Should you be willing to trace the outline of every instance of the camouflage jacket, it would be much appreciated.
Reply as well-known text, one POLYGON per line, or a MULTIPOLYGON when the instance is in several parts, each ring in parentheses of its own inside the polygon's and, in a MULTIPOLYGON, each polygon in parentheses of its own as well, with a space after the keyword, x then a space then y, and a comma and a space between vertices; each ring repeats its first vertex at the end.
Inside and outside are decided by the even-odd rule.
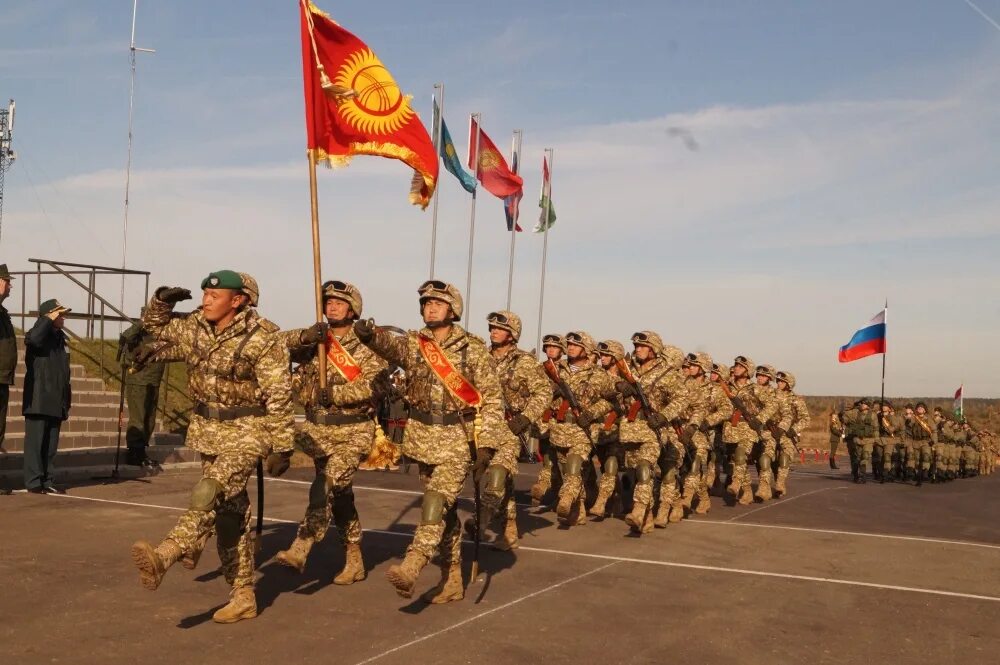
POLYGON ((614 398, 615 389, 611 377, 598 365, 589 360, 585 364, 574 366, 567 364, 559 364, 560 376, 578 401, 581 409, 586 412, 596 420, 589 425, 590 438, 581 427, 576 424, 571 412, 567 411, 564 422, 551 421, 549 429, 550 441, 555 445, 562 447, 581 446, 596 442, 603 424, 603 418, 613 407, 609 400, 614 398))
POLYGON ((266 415, 242 417, 226 421, 207 419, 192 412, 185 444, 200 453, 214 455, 233 449, 255 452, 263 457, 270 452, 284 452, 293 450, 293 418, 288 350, 276 335, 278 326, 261 317, 253 307, 241 311, 224 330, 217 332, 200 310, 184 317, 173 316, 172 306, 153 296, 145 312, 142 325, 157 339, 153 344, 157 351, 152 361, 183 361, 187 364, 189 393, 192 400, 210 407, 263 407, 266 415))
POLYGON ((331 413, 346 415, 372 414, 374 410, 373 399, 373 384, 376 378, 387 366, 386 362, 359 341, 352 328, 338 340, 343 347, 353 358, 361 370, 361 375, 350 382, 339 372, 333 363, 328 360, 326 364, 327 385, 331 390, 332 404, 329 410, 317 402, 319 383, 319 359, 316 345, 301 345, 300 338, 303 329, 295 329, 277 333, 289 350, 292 362, 299 363, 292 375, 292 388, 297 401, 308 410, 320 415, 331 413))
MULTIPOLYGON (((728 390, 733 396, 741 400, 748 412, 745 416, 757 418, 762 424, 772 423, 777 420, 782 407, 773 388, 748 381, 740 383, 730 382, 728 390)), ((727 443, 743 443, 756 442, 759 438, 759 433, 754 430, 741 412, 735 410, 730 422, 724 424, 723 440, 727 443)), ((786 406, 785 411, 790 413, 786 406)))
MULTIPOLYGON (((510 434, 504 418, 500 385, 494 364, 484 340, 453 324, 447 339, 439 345, 448 361, 469 381, 475 385, 482 397, 480 412, 481 421, 477 441, 479 447, 498 449, 510 434)), ((439 416, 464 410, 463 406, 451 395, 423 357, 418 342, 419 335, 434 339, 432 331, 427 328, 401 336, 377 327, 374 337, 367 345, 390 364, 400 366, 405 372, 404 398, 409 408, 439 416)), ((411 417, 405 429, 402 448, 404 454, 426 464, 439 464, 457 457, 470 458, 468 442, 473 435, 474 423, 470 421, 451 425, 426 425, 411 417)))
POLYGON ((791 411, 791 420, 790 429, 800 438, 808 427, 811 419, 805 399, 793 391, 785 391, 791 411))
POLYGON ((906 431, 909 438, 916 441, 930 441, 931 444, 936 444, 938 440, 937 428, 931 419, 926 414, 922 417, 915 413, 914 415, 906 420, 906 431))
POLYGON ((680 416, 684 425, 693 425, 704 432, 716 427, 730 418, 733 412, 733 405, 719 386, 704 379, 704 377, 694 378, 688 377, 684 382, 684 387, 688 397, 689 405, 687 411, 680 416))
POLYGON ((896 414, 891 414, 881 418, 882 430, 882 438, 889 440, 902 440, 906 435, 906 422, 903 416, 896 414))
POLYGON ((514 347, 502 355, 491 354, 499 378, 505 406, 511 415, 520 413, 533 423, 540 421, 546 409, 550 407, 552 396, 551 384, 541 367, 530 353, 514 347))
MULTIPOLYGON (((661 414, 669 421, 680 420, 685 413, 697 419, 703 418, 703 407, 693 404, 680 375, 661 358, 654 358, 633 370, 636 379, 643 391, 652 410, 661 414)), ((658 443, 657 435, 649 426, 640 409, 636 418, 630 423, 627 419, 620 424, 619 436, 623 443, 658 443)), ((629 398, 623 401, 626 411, 632 410, 636 398, 629 398)), ((661 434, 661 438, 666 441, 666 437, 661 434)))
POLYGON ((846 433, 848 439, 858 438, 863 439, 873 439, 877 437, 878 433, 878 426, 874 412, 870 409, 864 412, 857 408, 853 408, 845 411, 843 418, 846 433))
POLYGON ((830 435, 830 441, 832 442, 840 440, 841 436, 845 434, 845 432, 841 417, 838 413, 835 412, 830 415, 830 423, 829 427, 830 435))

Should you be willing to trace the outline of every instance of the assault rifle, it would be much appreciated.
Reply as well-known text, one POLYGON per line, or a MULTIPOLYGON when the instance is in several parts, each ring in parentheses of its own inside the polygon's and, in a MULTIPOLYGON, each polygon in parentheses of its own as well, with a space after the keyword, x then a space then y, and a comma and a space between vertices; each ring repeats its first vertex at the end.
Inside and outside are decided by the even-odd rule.
MULTIPOLYGON (((559 406, 558 417, 564 417, 567 409, 571 411, 574 416, 579 417, 583 410, 576 396, 569 387, 563 378, 559 376, 558 369, 552 360, 548 359, 543 364, 543 368, 546 374, 555 385, 559 393, 563 400, 563 405, 559 406)), ((586 435, 592 446, 594 445, 594 441, 588 427, 579 427, 586 435)))
POLYGON ((624 359, 620 359, 616 361, 616 365, 622 378, 633 388, 636 398, 631 406, 627 416, 629 421, 634 420, 640 409, 657 439, 658 444, 662 447, 663 443, 662 437, 658 428, 652 426, 650 422, 650 418, 653 412, 652 408, 647 396, 638 380, 632 373, 624 359))

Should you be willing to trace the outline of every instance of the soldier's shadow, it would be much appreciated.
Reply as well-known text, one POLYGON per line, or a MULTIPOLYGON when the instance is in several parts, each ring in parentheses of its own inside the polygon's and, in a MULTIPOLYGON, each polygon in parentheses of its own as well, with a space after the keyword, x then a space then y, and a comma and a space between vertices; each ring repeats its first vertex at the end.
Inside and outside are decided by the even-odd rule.
MULTIPOLYGON (((479 573, 477 579, 471 579, 473 563, 473 545, 471 541, 463 540, 463 555, 462 566, 463 582, 465 586, 465 601, 472 600, 474 604, 480 603, 489 591, 494 576, 510 568, 515 564, 517 557, 516 551, 506 551, 494 550, 488 545, 480 544, 479 573)), ((433 604, 416 594, 409 604, 398 609, 402 614, 418 615, 433 604)), ((427 576, 428 569, 437 574, 436 560, 425 569, 421 577, 421 581, 427 576)), ((432 589, 437 583, 437 579, 433 579, 433 585, 426 590, 432 589)))

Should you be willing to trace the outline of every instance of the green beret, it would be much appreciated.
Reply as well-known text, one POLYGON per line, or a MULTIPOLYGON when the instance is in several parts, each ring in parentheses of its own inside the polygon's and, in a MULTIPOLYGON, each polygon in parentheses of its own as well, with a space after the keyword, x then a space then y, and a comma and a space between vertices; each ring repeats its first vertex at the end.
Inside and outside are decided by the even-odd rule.
POLYGON ((231 270, 220 270, 209 274, 201 283, 201 289, 209 288, 222 289, 243 290, 244 286, 243 280, 240 274, 231 270))

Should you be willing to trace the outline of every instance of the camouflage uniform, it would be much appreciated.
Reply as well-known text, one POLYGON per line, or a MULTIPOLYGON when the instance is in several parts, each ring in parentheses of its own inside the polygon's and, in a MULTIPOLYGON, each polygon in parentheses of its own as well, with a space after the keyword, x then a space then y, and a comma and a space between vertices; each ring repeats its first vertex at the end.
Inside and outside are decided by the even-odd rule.
POLYGON ((775 369, 768 365, 761 365, 756 368, 756 377, 764 376, 768 378, 767 384, 754 383, 753 388, 758 400, 762 402, 766 399, 765 394, 777 404, 777 410, 771 415, 757 413, 762 426, 758 434, 759 438, 754 450, 758 461, 758 489, 755 495, 755 500, 764 501, 771 499, 774 482, 774 474, 773 463, 778 459, 777 454, 779 439, 791 426, 793 414, 788 393, 778 391, 771 382, 775 379, 775 369))
POLYGON ((837 469, 836 456, 840 442, 845 436, 845 429, 841 418, 844 413, 832 412, 830 418, 830 423, 829 427, 830 435, 829 441, 830 445, 829 456, 829 465, 831 469, 837 469))
MULTIPOLYGON (((624 464, 624 452, 620 442, 619 431, 621 420, 625 412, 619 395, 615 393, 609 400, 612 409, 606 414, 596 442, 597 453, 601 468, 601 472, 596 500, 587 513, 596 517, 603 517, 606 513, 607 502, 615 496, 620 511, 621 494, 618 479, 618 471, 624 464)), ((607 340, 597 343, 600 357, 607 357, 615 362, 624 361, 625 353, 624 347, 618 342, 613 340, 607 340)), ((604 368, 612 382, 616 383, 622 378, 615 364, 604 368)))
MULTIPOLYGON (((156 337, 154 361, 186 361, 189 392, 195 404, 187 431, 186 445, 201 455, 202 477, 193 489, 190 506, 156 550, 165 565, 158 576, 149 576, 150 553, 142 551, 142 541, 133 546, 133 558, 140 569, 144 586, 155 589, 166 568, 183 555, 194 566, 207 537, 215 530, 223 575, 234 590, 234 601, 241 589, 252 589, 254 582, 254 551, 250 505, 246 484, 258 461, 272 452, 290 454, 293 449, 291 389, 288 351, 276 334, 279 328, 248 306, 238 312, 230 324, 218 332, 199 310, 186 317, 172 316, 173 306, 157 297, 165 289, 159 289, 147 306, 143 319, 144 328, 156 337)), ((245 285, 253 284, 251 304, 256 305, 256 284, 248 275, 240 274, 245 285)))
MULTIPOLYGON (((732 413, 727 420, 720 423, 709 432, 713 442, 710 461, 713 466, 710 487, 721 481, 723 475, 728 476, 732 474, 732 461, 723 439, 723 432, 726 422, 732 418, 732 413)), ((710 375, 710 380, 718 385, 719 390, 725 395, 724 388, 728 388, 730 374, 728 366, 720 363, 713 363, 710 375)))
POLYGON ((697 366, 702 369, 703 375, 685 378, 684 388, 689 406, 680 418, 683 431, 689 435, 687 447, 691 457, 691 466, 684 480, 682 505, 686 508, 691 508, 695 495, 699 499, 695 512, 702 514, 709 512, 711 502, 709 492, 712 482, 714 466, 710 461, 711 442, 706 434, 732 417, 733 406, 719 385, 708 381, 708 375, 712 370, 712 358, 704 353, 688 354, 684 366, 697 366))
MULTIPOLYGON (((558 467, 556 452, 550 445, 549 436, 549 427, 553 417, 561 401, 552 394, 549 407, 543 414, 542 418, 536 425, 536 433, 539 443, 539 453, 542 458, 542 464, 537 478, 530 491, 533 505, 538 505, 549 490, 554 489, 557 493, 561 485, 561 474, 558 467)), ((551 334, 543 336, 543 354, 547 347, 551 346, 561 349, 563 354, 567 352, 564 338, 560 335, 551 334)), ((562 366, 565 362, 561 360, 555 364, 562 366)))
POLYGON ((576 414, 566 407, 557 408, 556 417, 549 425, 550 444, 556 449, 563 478, 563 482, 559 492, 558 517, 563 525, 580 524, 584 522, 586 513, 584 502, 583 480, 584 466, 589 464, 592 451, 599 435, 604 415, 612 408, 609 399, 613 398, 614 386, 608 374, 594 362, 596 346, 592 338, 584 331, 567 334, 567 345, 581 346, 586 352, 586 358, 579 364, 567 363, 559 368, 560 376, 578 402, 581 412, 576 414), (583 424, 577 423, 580 418, 584 420, 583 424))
POLYGON ((935 475, 938 480, 950 480, 952 476, 952 470, 954 451, 953 431, 949 422, 936 412, 932 421, 932 426, 937 428, 938 436, 937 442, 933 447, 935 466, 935 475))
POLYGON ((778 458, 778 470, 774 488, 776 496, 782 496, 787 494, 786 484, 796 449, 796 442, 800 441, 810 422, 810 416, 805 399, 800 395, 794 392, 796 381, 795 376, 789 372, 778 372, 776 378, 787 385, 787 389, 783 390, 779 388, 778 393, 784 396, 790 408, 791 414, 791 424, 787 431, 787 435, 782 436, 778 458))
POLYGON ((870 409, 862 410, 858 404, 851 409, 845 412, 843 419, 847 435, 848 448, 851 457, 852 473, 856 482, 866 482, 867 467, 870 463, 874 443, 878 428, 874 412, 870 409))
MULTIPOLYGON (((406 336, 397 336, 384 329, 375 328, 372 338, 363 342, 390 364, 401 367, 405 373, 405 398, 410 410, 402 444, 402 453, 418 463, 419 475, 424 488, 421 519, 402 565, 391 567, 386 575, 402 597, 409 597, 421 569, 435 553, 439 553, 442 572, 441 590, 456 579, 461 590, 461 529, 458 519, 456 501, 473 462, 470 440, 480 448, 500 449, 511 435, 504 418, 500 384, 485 341, 452 322, 447 337, 438 346, 449 363, 476 388, 481 396, 478 414, 453 396, 434 372, 420 351, 419 337, 434 339, 433 329, 426 327, 418 332, 410 331, 406 336)), ((431 280, 419 288, 421 304, 430 299, 447 301, 453 310, 453 320, 460 320, 462 309, 461 296, 455 287, 431 280)), ((461 592, 447 600, 461 599, 461 592)))
POLYGON ((906 435, 910 445, 909 453, 906 463, 907 469, 916 472, 918 476, 918 484, 922 484, 924 477, 929 475, 933 456, 933 448, 937 443, 937 430, 930 418, 925 414, 914 413, 912 417, 906 420, 906 435))
POLYGON ((744 414, 736 408, 723 429, 723 440, 733 461, 733 470, 727 491, 738 499, 739 503, 745 505, 754 501, 748 465, 751 460, 753 449, 759 438, 758 434, 745 418, 749 417, 758 419, 761 424, 777 413, 779 406, 773 392, 765 390, 755 390, 759 387, 749 379, 756 367, 748 356, 736 356, 730 375, 729 394, 742 402, 749 413, 744 414), (737 378, 735 374, 737 365, 743 367, 747 373, 744 377, 737 378))
MULTIPOLYGON (((306 419, 298 428, 295 439, 299 448, 313 459, 316 473, 309 492, 309 503, 292 545, 278 556, 278 561, 301 571, 311 547, 325 537, 333 518, 346 557, 345 570, 334 579, 335 583, 349 584, 365 577, 360 548, 362 528, 354 500, 353 479, 360 463, 372 449, 377 426, 374 420, 373 384, 388 365, 363 344, 351 329, 336 339, 359 367, 361 373, 350 382, 329 359, 326 364, 326 395, 321 397, 318 347, 314 344, 302 344, 304 329, 280 333, 289 349, 293 362, 299 363, 291 379, 294 392, 305 411, 306 419)), ((362 313, 361 293, 352 285, 340 282, 326 282, 323 299, 334 298, 347 301, 357 317, 362 313)))

